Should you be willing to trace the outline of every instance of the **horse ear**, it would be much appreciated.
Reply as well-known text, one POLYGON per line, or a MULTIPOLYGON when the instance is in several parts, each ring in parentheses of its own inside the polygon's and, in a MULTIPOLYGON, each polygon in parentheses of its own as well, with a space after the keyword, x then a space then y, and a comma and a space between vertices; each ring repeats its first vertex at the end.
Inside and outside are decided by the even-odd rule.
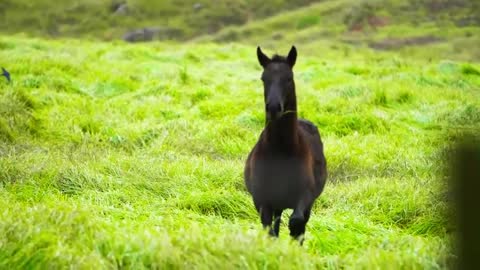
POLYGON ((287 61, 291 68, 292 67, 295 65, 295 64, 297 56, 297 51, 295 47, 296 46, 292 46, 290 51, 289 52, 287 57, 287 61))
POLYGON ((261 66, 265 68, 270 62, 271 61, 261 50, 260 46, 258 46, 257 49, 257 57, 259 62, 261 66))

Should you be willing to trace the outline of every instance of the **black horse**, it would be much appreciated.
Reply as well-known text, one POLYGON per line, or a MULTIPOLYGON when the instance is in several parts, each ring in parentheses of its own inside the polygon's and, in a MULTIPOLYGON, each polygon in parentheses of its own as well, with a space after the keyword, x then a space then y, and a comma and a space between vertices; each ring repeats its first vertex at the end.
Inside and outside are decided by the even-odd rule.
POLYGON ((258 141, 248 156, 244 172, 245 183, 253 199, 254 204, 260 216, 263 227, 268 228, 271 235, 278 237, 282 211, 286 209, 294 209, 289 221, 290 235, 302 243, 306 225, 309 219, 311 210, 315 200, 322 193, 327 177, 326 161, 323 151, 323 145, 317 127, 309 121, 297 119, 297 109, 294 78, 292 69, 296 61, 297 53, 296 49, 293 45, 287 57, 275 55, 270 59, 257 47, 257 58, 263 68, 262 79, 264 87, 264 95, 266 118, 265 127, 258 141), (274 224, 272 229, 272 220, 274 224))

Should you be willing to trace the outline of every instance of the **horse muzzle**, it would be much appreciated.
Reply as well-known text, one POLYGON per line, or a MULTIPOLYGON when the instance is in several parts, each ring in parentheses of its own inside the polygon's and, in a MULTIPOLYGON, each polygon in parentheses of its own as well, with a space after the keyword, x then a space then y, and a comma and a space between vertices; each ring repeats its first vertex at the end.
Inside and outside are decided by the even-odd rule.
POLYGON ((274 120, 278 119, 282 116, 283 112, 283 105, 279 102, 276 102, 272 103, 267 103, 266 106, 266 110, 267 116, 269 120, 274 120))

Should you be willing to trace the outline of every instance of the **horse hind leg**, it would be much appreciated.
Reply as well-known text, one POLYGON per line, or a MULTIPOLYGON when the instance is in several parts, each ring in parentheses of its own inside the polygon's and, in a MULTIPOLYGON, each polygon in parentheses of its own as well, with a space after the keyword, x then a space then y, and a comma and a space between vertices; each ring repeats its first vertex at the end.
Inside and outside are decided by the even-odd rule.
POLYGON ((303 244, 305 237, 306 224, 307 224, 310 218, 311 211, 312 205, 308 206, 304 213, 304 221, 303 234, 299 236, 299 239, 300 245, 304 245, 303 244))
POLYGON ((273 213, 274 221, 273 232, 273 236, 277 237, 279 236, 279 232, 281 220, 281 217, 283 210, 275 210, 273 213))

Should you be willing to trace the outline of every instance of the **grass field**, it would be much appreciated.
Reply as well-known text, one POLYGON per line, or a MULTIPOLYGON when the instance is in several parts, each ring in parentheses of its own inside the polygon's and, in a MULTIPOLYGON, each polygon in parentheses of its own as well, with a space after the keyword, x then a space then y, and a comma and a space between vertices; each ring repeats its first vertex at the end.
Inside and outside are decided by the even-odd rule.
MULTIPOLYGON (((326 38, 301 39, 321 30, 315 23, 277 43, 266 37, 261 41, 268 53, 286 53, 295 40, 299 54, 295 70, 299 115, 312 121, 318 126, 323 137, 330 176, 324 192, 315 205, 303 248, 289 239, 285 213, 279 239, 272 239, 263 231, 250 198, 244 187, 242 174, 246 156, 258 137, 264 125, 262 88, 254 44, 259 22, 188 43, 160 42, 137 45, 68 39, 52 40, 15 35, 0 35, 0 65, 7 68, 13 77, 10 84, 0 78, 0 269, 143 269, 322 269, 445 269, 455 264, 454 229, 448 210, 449 195, 444 166, 450 144, 463 133, 480 131, 480 56, 474 46, 480 32, 478 27, 457 28, 450 25, 416 27, 409 25, 388 26, 367 37, 357 34, 342 35, 355 44, 326 38), (431 34, 441 36, 441 41, 391 50, 375 50, 365 45, 370 41, 404 35, 409 31, 421 35, 431 34), (216 43, 232 31, 245 39, 227 38, 236 42, 216 43)), ((274 28, 280 17, 267 20, 264 26, 274 28)))

